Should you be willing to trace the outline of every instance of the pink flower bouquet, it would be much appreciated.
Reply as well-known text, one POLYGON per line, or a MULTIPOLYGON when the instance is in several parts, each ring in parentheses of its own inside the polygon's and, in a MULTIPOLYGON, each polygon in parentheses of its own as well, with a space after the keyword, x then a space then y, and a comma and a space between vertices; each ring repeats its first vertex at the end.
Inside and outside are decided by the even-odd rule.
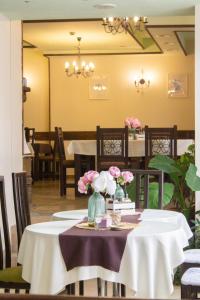
POLYGON ((119 168, 114 166, 111 166, 109 169, 110 174, 115 178, 117 183, 121 185, 125 185, 132 182, 134 178, 132 173, 129 171, 123 171, 121 172, 119 168))
POLYGON ((136 118, 131 117, 127 117, 125 120, 125 125, 132 129, 137 129, 141 128, 141 122, 136 118))
POLYGON ((87 194, 87 193, 90 188, 94 190, 94 192, 101 193, 105 193, 110 195, 114 195, 116 188, 116 183, 113 176, 107 171, 102 171, 99 173, 95 171, 91 170, 84 174, 84 176, 80 177, 79 181, 78 182, 78 190, 80 193, 84 193, 87 194))

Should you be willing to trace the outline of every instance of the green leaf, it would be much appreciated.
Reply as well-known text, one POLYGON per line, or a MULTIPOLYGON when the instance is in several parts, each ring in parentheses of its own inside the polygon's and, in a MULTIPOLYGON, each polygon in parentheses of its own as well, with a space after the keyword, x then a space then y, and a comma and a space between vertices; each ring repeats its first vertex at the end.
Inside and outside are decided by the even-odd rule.
POLYGON ((175 173, 178 175, 181 175, 182 173, 180 169, 174 160, 165 155, 156 155, 155 157, 150 160, 148 167, 160 170, 168 174, 175 173))
POLYGON ((193 164, 190 164, 190 165, 186 174, 186 175, 185 179, 188 186, 192 191, 200 191, 200 177, 196 175, 197 171, 197 167, 193 164))
MULTIPOLYGON (((150 208, 158 208, 158 183, 156 182, 151 182, 149 185, 149 204, 150 208)), ((171 201, 174 191, 174 185, 171 183, 164 183, 163 192, 163 206, 167 205, 171 201)), ((128 186, 127 189, 128 194, 130 199, 134 202, 135 202, 136 196, 136 183, 134 179, 128 186)), ((143 179, 141 183, 143 187, 143 179)))
POLYGON ((129 196, 129 197, 131 200, 131 201, 135 202, 136 196, 136 183, 135 179, 127 186, 126 190, 127 188, 127 192, 129 196))
MULTIPOLYGON (((158 200, 159 186, 157 182, 153 182, 149 184, 149 207, 152 208, 158 208, 158 200)), ((174 185, 171 183, 164 183, 163 190, 163 197, 162 202, 164 207, 165 206, 170 203, 171 200, 173 195, 174 189, 174 185)))

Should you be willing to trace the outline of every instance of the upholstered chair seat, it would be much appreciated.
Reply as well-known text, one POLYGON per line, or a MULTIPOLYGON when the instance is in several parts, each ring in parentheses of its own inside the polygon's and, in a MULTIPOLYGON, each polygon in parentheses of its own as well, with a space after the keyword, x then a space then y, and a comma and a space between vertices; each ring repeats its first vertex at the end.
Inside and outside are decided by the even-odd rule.
POLYGON ((200 268, 191 268, 187 270, 183 275, 181 279, 181 284, 184 285, 195 286, 199 286, 200 288, 200 268))
POLYGON ((17 266, 17 267, 8 268, 1 270, 0 271, 0 282, 19 283, 23 283, 27 282, 23 280, 22 275, 22 268, 21 266, 17 266))
POLYGON ((200 249, 191 249, 184 251, 184 263, 199 264, 200 264, 200 249))

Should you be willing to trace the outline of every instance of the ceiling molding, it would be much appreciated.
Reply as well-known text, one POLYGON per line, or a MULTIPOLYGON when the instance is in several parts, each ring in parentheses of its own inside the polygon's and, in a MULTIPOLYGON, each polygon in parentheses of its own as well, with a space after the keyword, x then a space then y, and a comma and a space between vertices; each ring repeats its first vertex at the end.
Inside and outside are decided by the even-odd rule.
POLYGON ((49 19, 33 20, 24 20, 21 22, 26 23, 40 23, 57 22, 84 22, 88 21, 86 22, 93 21, 102 21, 103 18, 85 18, 81 19, 49 19))
POLYGON ((36 46, 25 40, 23 40, 23 48, 38 48, 36 46), (24 45, 24 43, 26 44, 28 45, 24 45))
POLYGON ((192 31, 179 31, 181 30, 177 31, 174 31, 174 33, 179 44, 181 49, 182 49, 183 52, 186 57, 188 54, 189 54, 184 46, 184 45, 181 40, 178 34, 180 32, 180 33, 187 32, 194 32, 194 30, 192 31))
POLYGON ((149 30, 150 27, 148 26, 146 26, 146 30, 153 40, 156 45, 159 49, 161 54, 165 53, 164 52, 158 43, 153 36, 149 30))
MULTIPOLYGON (((112 52, 114 53, 85 53, 80 55, 83 56, 100 56, 117 55, 141 55, 145 54, 143 55, 150 54, 162 54, 162 52, 129 52, 125 53, 127 52, 122 52, 116 53, 112 52)), ((55 56, 75 56, 78 54, 66 54, 62 53, 58 54, 54 53, 51 53, 47 54, 42 54, 46 57, 55 56)))

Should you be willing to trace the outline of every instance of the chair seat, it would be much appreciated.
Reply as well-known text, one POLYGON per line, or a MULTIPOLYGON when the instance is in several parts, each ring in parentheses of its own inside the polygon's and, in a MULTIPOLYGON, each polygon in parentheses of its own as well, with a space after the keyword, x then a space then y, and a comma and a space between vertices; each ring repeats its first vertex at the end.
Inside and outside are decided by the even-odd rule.
POLYGON ((184 251, 184 263, 195 263, 200 264, 200 249, 191 249, 184 251))
POLYGON ((0 270, 0 282, 21 283, 26 283, 26 282, 22 277, 22 267, 20 266, 16 267, 10 268, 6 268, 2 270, 0 270))
POLYGON ((200 268, 189 268, 183 275, 181 279, 181 284, 184 285, 200 286, 200 268))

